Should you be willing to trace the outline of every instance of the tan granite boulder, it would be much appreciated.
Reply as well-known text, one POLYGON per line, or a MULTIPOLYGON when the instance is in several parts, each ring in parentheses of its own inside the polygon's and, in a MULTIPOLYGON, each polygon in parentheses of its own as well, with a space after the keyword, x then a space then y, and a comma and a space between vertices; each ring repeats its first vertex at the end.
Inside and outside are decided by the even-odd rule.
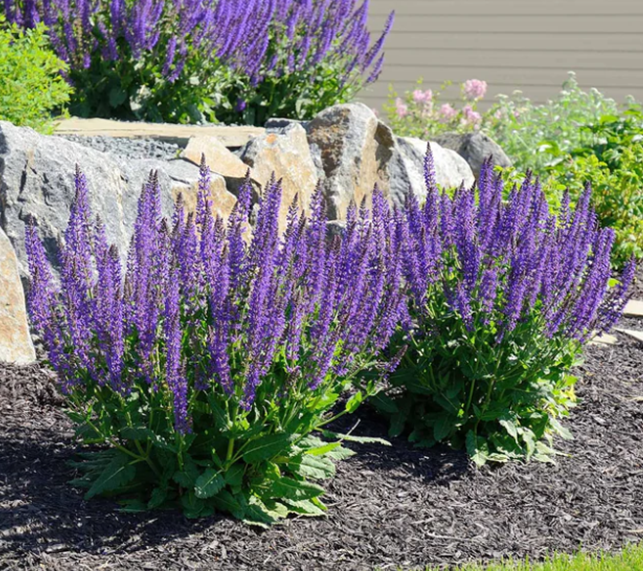
POLYGON ((191 137, 186 147, 181 153, 180 157, 188 160, 198 166, 201 161, 201 157, 205 156, 206 163, 212 171, 222 175, 223 177, 238 178, 245 178, 248 167, 240 158, 233 153, 221 142, 216 137, 208 136, 191 137))
POLYGON ((393 154, 395 144, 394 137, 389 127, 380 122, 370 108, 362 103, 333 106, 321 112, 307 125, 308 141, 314 158, 319 168, 328 205, 329 220, 344 219, 349 205, 353 200, 359 205, 365 197, 369 203, 375 183, 387 193, 389 186, 388 164, 393 154))
POLYGON ((33 363, 36 359, 35 351, 30 336, 23 287, 21 282, 17 258, 10 242, 5 233, 0 228, 0 361, 21 364, 33 363))
POLYGON ((280 216, 280 229, 284 229, 288 210, 296 196, 300 207, 307 212, 318 181, 317 170, 312 158, 305 129, 299 124, 293 122, 281 127, 270 129, 264 134, 250 141, 243 150, 242 159, 252 170, 252 177, 264 187, 274 172, 277 179, 281 179, 283 192, 280 216))

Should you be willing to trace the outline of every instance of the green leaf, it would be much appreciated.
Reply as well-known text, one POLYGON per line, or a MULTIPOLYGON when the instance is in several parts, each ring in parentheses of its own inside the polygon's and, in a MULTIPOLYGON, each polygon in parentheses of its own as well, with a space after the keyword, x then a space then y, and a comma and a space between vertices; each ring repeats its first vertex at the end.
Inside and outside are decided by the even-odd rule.
POLYGON ((518 430, 516 425, 512 420, 500 419, 499 424, 504 427, 508 434, 517 442, 518 440, 518 430))
POLYGON ((215 495, 222 490, 226 483, 224 478, 219 471, 212 469, 207 469, 202 475, 197 478, 195 485, 195 494, 197 498, 203 499, 211 497, 215 495))
POLYGON ((359 391, 351 397, 347 402, 345 406, 345 411, 351 414, 354 413, 363 401, 364 397, 363 392, 359 391))
POLYGON ((125 440, 136 440, 142 441, 155 438, 155 433, 149 429, 145 427, 125 427, 120 432, 121 437, 125 440))
POLYGON ((290 511, 301 515, 313 517, 320 516, 325 514, 325 510, 319 507, 310 500, 295 500, 283 499, 284 502, 290 511))
POLYGON ((172 478, 175 482, 186 488, 193 488, 199 475, 199 470, 196 464, 192 460, 188 455, 184 460, 183 470, 177 470, 174 474, 172 478))
POLYGON ((332 461, 328 458, 316 456, 304 455, 297 464, 297 473, 303 477, 321 480, 329 478, 335 475, 336 470, 332 461))
POLYGON ((330 439, 336 439, 359 443, 372 443, 381 444, 387 446, 391 446, 391 443, 384 439, 377 437, 355 436, 347 434, 342 434, 336 433, 326 430, 321 430, 323 436, 330 439))
POLYGON ((244 461, 249 464, 254 464, 271 458, 280 454, 289 448, 293 439, 292 435, 284 433, 278 433, 264 436, 250 442, 247 447, 243 455, 244 461))
POLYGON ((239 463, 232 466, 228 470, 224 475, 225 481, 230 487, 235 488, 242 486, 244 473, 245 473, 245 466, 239 463))
POLYGON ((118 502, 121 507, 119 511, 127 513, 142 513, 148 511, 148 506, 144 502, 139 499, 125 499, 118 502))
POLYGON ((563 425, 554 417, 549 418, 549 423, 553 431, 564 439, 567 440, 573 440, 573 436, 570 430, 563 425))
POLYGON ((435 422, 433 426, 433 436, 435 441, 439 442, 445 439, 451 432, 453 428, 453 418, 447 415, 441 415, 435 422))
POLYGON ((270 495, 275 498, 282 498, 292 500, 305 500, 314 498, 323 494, 324 490, 321 486, 308 482, 300 481, 286 477, 282 477, 272 481, 270 488, 270 495))
POLYGON ((114 86, 109 93, 109 100, 111 107, 115 108, 120 106, 126 101, 127 97, 127 93, 119 86, 114 86))
POLYGON ((468 454, 477 466, 482 466, 487 462, 489 454, 488 444, 484 438, 477 436, 471 429, 466 436, 466 449, 468 454))
POLYGON ((113 458, 107 466, 102 472, 85 495, 85 499, 89 499, 97 495, 102 493, 119 489, 133 480, 136 474, 136 468, 131 464, 128 456, 120 452, 116 452, 113 458))
POLYGON ((153 490, 150 499, 147 504, 147 509, 153 509, 158 507, 162 505, 165 501, 168 493, 167 488, 158 487, 153 490))
POLYGON ((315 456, 319 456, 324 455, 333 450, 341 446, 341 442, 332 442, 326 444, 305 450, 304 453, 315 456))
POLYGON ((341 446, 327 453, 326 456, 331 459, 336 461, 340 461, 348 458, 355 455, 355 452, 347 448, 341 446))
POLYGON ((238 519, 243 519, 245 516, 245 498, 242 496, 232 495, 228 490, 221 490, 213 499, 214 504, 218 510, 231 514, 238 519))

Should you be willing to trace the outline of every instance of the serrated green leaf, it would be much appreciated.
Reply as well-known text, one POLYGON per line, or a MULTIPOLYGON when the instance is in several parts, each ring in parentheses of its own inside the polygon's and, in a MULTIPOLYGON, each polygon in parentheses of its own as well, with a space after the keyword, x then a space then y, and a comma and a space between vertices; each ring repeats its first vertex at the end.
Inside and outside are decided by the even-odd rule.
POLYGON ((133 480, 136 474, 136 469, 130 462, 129 457, 124 454, 116 452, 113 458, 93 484, 85 495, 85 499, 89 499, 97 495, 102 493, 119 489, 133 480))
POLYGON ((320 486, 310 482, 300 481, 287 477, 282 477, 272 481, 270 487, 270 495, 274 498, 281 498, 293 500, 301 500, 310 499, 324 494, 324 489, 320 486))
POLYGON ((446 438, 450 434, 453 427, 453 422, 452 418, 446 415, 442 414, 434 423, 433 428, 433 436, 435 441, 439 442, 446 438))
POLYGON ((512 420, 500 419, 499 424, 504 427, 508 434, 517 442, 518 440, 518 432, 516 424, 512 420))
POLYGON ((240 487, 243 482, 243 478, 245 471, 245 466, 241 464, 235 464, 226 472, 224 477, 227 484, 232 487, 240 487))
POLYGON ((226 483, 224 478, 219 471, 212 469, 207 469, 202 475, 198 477, 195 483, 195 494, 197 498, 203 499, 211 497, 217 494, 222 490, 226 483))
POLYGON ((347 448, 341 446, 327 453, 326 456, 332 460, 339 461, 349 458, 355 455, 355 452, 347 448))
POLYGON ((154 438, 155 435, 153 431, 145 427, 127 427, 120 430, 121 437, 126 440, 146 440, 154 438))
POLYGON ((334 464, 329 458, 316 456, 303 455, 300 461, 297 465, 297 473, 302 477, 320 480, 329 478, 335 475, 336 470, 334 464))
POLYGON ((267 435, 250 442, 244 452, 243 457, 244 461, 249 464, 255 464, 262 461, 267 460, 282 453, 289 448, 293 439, 292 435, 284 433, 267 435))
POLYGON ((326 444, 305 450, 304 453, 310 455, 317 456, 324 455, 333 450, 341 446, 341 442, 332 442, 326 444))
POLYGON ((477 466, 483 466, 487 461, 489 453, 488 446, 485 439, 475 434, 471 429, 466 436, 466 449, 468 454, 477 466))
POLYGON ((320 516, 325 514, 325 510, 319 507, 309 500, 293 500, 283 499, 284 502, 290 511, 301 515, 313 517, 320 516))
POLYGON ((336 433, 326 430, 321 430, 322 434, 327 438, 332 439, 336 439, 359 443, 375 443, 384 445, 391 446, 391 443, 381 438, 377 437, 355 436, 347 434, 342 434, 336 433))
POLYGON ((158 507, 162 505, 166 500, 168 491, 167 488, 158 487, 153 490, 150 499, 147 504, 147 509, 153 509, 158 507))
POLYGON ((218 510, 231 514, 238 519, 243 519, 245 516, 245 498, 231 494, 228 490, 223 490, 213 498, 214 504, 218 510))

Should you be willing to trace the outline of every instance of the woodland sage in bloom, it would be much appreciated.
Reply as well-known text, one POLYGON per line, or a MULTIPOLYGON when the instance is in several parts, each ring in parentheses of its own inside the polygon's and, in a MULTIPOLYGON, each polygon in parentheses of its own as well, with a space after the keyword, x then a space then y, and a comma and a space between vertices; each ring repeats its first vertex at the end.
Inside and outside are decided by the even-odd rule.
POLYGON ((634 275, 635 263, 630 259, 619 280, 612 279, 610 260, 614 231, 598 227, 596 214, 590 206, 591 190, 588 186, 573 210, 567 195, 558 214, 552 214, 540 184, 528 174, 521 187, 505 192, 501 176, 494 174, 491 163, 484 164, 476 188, 459 188, 454 194, 439 192, 435 183, 432 156, 429 149, 425 166, 427 197, 422 207, 411 194, 396 223, 404 258, 404 275, 409 287, 409 305, 404 327, 396 342, 410 347, 391 381, 394 386, 405 389, 401 394, 375 397, 376 404, 391 418, 391 434, 396 435, 409 427, 411 440, 425 446, 444 441, 466 449, 476 462, 551 458, 551 435, 572 436, 558 421, 574 403, 574 378, 569 373, 583 345, 595 331, 608 331, 617 321, 627 300, 626 290, 634 275))
POLYGON ((135 229, 125 269, 115 246, 108 246, 102 224, 91 217, 85 176, 76 173, 76 195, 61 251, 59 284, 51 269, 34 225, 26 233, 31 278, 29 308, 33 325, 42 337, 82 439, 107 446, 78 466, 86 474, 75 483, 88 487, 87 497, 105 493, 124 495, 131 510, 179 504, 190 518, 222 510, 254 523, 269 524, 291 512, 317 516, 325 509, 317 481, 334 475, 334 462, 351 454, 340 442, 347 437, 324 432, 325 424, 358 406, 364 398, 378 391, 378 379, 396 364, 377 360, 397 325, 405 300, 402 288, 401 252, 386 223, 392 215, 381 192, 375 195, 373 212, 354 210, 343 237, 329 240, 321 189, 315 195, 309 220, 292 205, 283 237, 277 227, 282 188, 274 180, 267 184, 251 236, 247 236, 252 187, 247 179, 228 223, 212 216, 208 198, 208 168, 202 165, 196 214, 187 215, 179 202, 172 223, 160 217, 160 191, 154 173, 140 196, 135 229), (359 388, 344 406, 329 413, 346 387, 355 381, 359 388), (317 430, 331 439, 325 442, 311 433, 317 430))

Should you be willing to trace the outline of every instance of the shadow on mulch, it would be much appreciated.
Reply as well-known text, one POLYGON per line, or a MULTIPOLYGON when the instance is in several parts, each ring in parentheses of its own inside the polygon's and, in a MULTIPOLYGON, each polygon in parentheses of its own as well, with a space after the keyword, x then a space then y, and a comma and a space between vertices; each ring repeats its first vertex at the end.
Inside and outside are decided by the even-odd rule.
MULTIPOLYGON (((37 368, 0 367, 0 569, 90 569, 175 570, 192 569, 309 571, 420 568, 427 564, 448 564, 510 556, 540 558, 554 551, 616 549, 643 536, 643 346, 623 339, 618 347, 589 346, 577 391, 582 400, 566 423, 575 435, 575 441, 558 443, 567 454, 554 466, 533 463, 475 470, 464 454, 443 448, 419 450, 398 439, 391 448, 378 445, 355 445, 356 456, 339 464, 337 477, 327 484, 328 517, 312 519, 294 518, 268 531, 258 531, 224 516, 194 521, 183 518, 178 512, 120 513, 112 501, 101 499, 84 502, 82 492, 67 485, 76 473, 67 463, 78 450, 70 423, 63 414, 47 373, 37 368)), ((366 407, 356 415, 360 422, 354 433, 386 438, 386 426, 366 407)))

